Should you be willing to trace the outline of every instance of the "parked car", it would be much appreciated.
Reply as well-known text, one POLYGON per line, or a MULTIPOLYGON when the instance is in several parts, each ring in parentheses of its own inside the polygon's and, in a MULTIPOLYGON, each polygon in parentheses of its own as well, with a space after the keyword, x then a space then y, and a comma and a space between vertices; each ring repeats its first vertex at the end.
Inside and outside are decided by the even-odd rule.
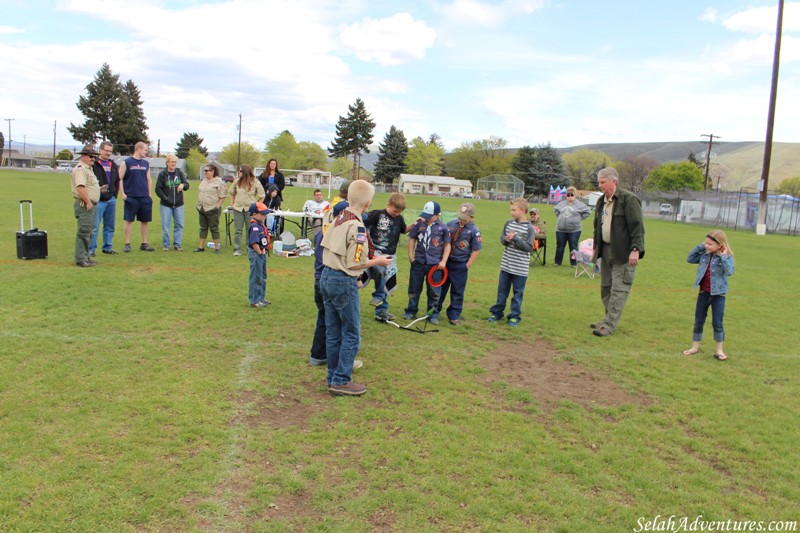
POLYGON ((226 175, 228 176, 222 176, 221 179, 226 183, 230 183, 234 182, 235 178, 231 175, 226 175))
POLYGON ((51 167, 47 165, 38 165, 34 168, 39 169, 53 170, 52 167, 51 167))
POLYGON ((672 204, 666 203, 662 203, 659 207, 659 214, 662 215, 671 215, 673 212, 673 208, 672 204))
POLYGON ((469 192, 465 192, 463 195, 463 198, 468 199, 473 199, 474 197, 473 193, 469 192))

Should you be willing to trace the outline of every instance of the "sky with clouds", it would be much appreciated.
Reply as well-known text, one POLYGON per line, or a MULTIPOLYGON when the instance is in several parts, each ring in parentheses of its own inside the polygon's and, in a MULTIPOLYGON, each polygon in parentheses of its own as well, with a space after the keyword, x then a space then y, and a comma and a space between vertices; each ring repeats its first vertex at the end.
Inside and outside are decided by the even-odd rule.
MULTIPOLYGON (((380 142, 393 124, 410 139, 438 133, 448 150, 470 141, 496 136, 506 139, 510 147, 548 143, 558 147, 597 143, 702 140, 700 135, 712 133, 727 141, 759 141, 765 138, 777 15, 777 0, 435 0, 398 2, 386 0, 103 0, 3 0, 0 13, 0 118, 11 118, 13 143, 52 144, 54 121, 59 144, 73 144, 65 126, 84 121, 75 104, 104 61, 124 80, 133 80, 141 91, 151 139, 161 141, 162 151, 172 151, 184 131, 198 132, 212 151, 236 140, 240 112, 243 118, 242 138, 259 146, 285 129, 299 140, 330 146, 338 119, 357 98, 362 98, 376 123, 375 142, 380 142)), ((774 141, 800 143, 800 2, 786 2, 774 141)), ((8 121, 0 124, 8 137, 8 121)))

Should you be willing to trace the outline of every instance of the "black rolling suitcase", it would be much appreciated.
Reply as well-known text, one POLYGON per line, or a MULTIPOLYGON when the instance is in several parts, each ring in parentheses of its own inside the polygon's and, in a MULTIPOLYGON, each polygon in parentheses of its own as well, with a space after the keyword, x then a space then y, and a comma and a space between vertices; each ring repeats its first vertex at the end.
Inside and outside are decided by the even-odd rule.
POLYGON ((20 207, 21 231, 16 233, 17 255, 18 259, 23 259, 27 260, 34 259, 47 259, 48 253, 47 232, 33 227, 32 206, 32 201, 28 200, 21 200, 20 207), (26 231, 24 228, 23 203, 29 203, 30 221, 31 230, 26 231))

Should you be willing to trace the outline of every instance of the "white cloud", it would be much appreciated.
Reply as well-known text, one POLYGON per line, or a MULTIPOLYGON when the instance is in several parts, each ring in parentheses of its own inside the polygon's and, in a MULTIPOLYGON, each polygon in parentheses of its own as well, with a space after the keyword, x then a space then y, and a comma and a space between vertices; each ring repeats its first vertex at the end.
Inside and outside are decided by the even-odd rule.
POLYGON ((15 27, 6 25, 2 25, 1 27, 0 25, 0 34, 7 34, 22 33, 25 31, 20 28, 15 27))
POLYGON ((706 8, 702 15, 699 17, 701 21, 711 22, 713 23, 719 21, 719 15, 716 9, 710 8, 706 8))
POLYGON ((375 62, 385 65, 397 65, 405 62, 424 58, 426 50, 432 47, 437 33, 425 23, 414 19, 409 13, 399 13, 390 17, 376 20, 372 19, 362 20, 344 28, 341 33, 340 40, 345 50, 351 52, 362 61, 375 62))
POLYGON ((444 7, 443 12, 448 20, 456 24, 476 25, 488 28, 496 27, 516 13, 530 14, 544 7, 544 0, 506 0, 498 4, 489 3, 478 0, 456 0, 444 7))
MULTIPOLYGON (((775 33, 777 22, 777 6, 765 6, 749 9, 733 14, 722 21, 724 27, 732 31, 748 33, 775 33)), ((782 20, 783 31, 787 32, 800 30, 800 3, 792 2, 784 4, 783 22, 782 20)))

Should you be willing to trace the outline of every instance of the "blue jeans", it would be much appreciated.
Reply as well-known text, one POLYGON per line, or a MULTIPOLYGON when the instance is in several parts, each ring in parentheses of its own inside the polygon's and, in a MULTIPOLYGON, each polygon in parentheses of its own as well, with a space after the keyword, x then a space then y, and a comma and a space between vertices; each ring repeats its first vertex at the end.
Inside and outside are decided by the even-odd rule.
POLYGON ((424 265, 416 261, 411 263, 408 292, 409 300, 408 306, 405 310, 405 313, 411 315, 417 315, 423 284, 424 283, 427 289, 427 312, 432 319, 438 319, 440 309, 439 302, 441 291, 441 287, 433 287, 428 283, 427 278, 428 273, 434 265, 424 265))
POLYGON ((108 201, 96 203, 96 210, 94 227, 89 248, 89 252, 95 252, 97 247, 97 241, 100 224, 102 221, 103 229, 103 244, 102 249, 107 251, 112 249, 112 242, 115 229, 116 198, 112 197, 108 201))
POLYGON ((320 285, 325 311, 326 333, 326 352, 328 364, 327 382, 331 385, 342 385, 350 382, 354 360, 360 346, 360 304, 358 295, 357 278, 348 275, 341 271, 324 267, 320 281, 320 285))
POLYGON ((248 258, 250 262, 250 270, 248 290, 248 298, 250 304, 255 304, 265 300, 266 283, 267 279, 266 258, 266 254, 259 254, 249 247, 248 252, 248 258))
MULTIPOLYGON (((565 246, 568 241, 570 252, 577 251, 579 248, 579 241, 581 233, 580 231, 576 232, 564 232, 556 231, 556 235, 557 243, 554 261, 555 265, 561 265, 562 263, 565 246)), ((570 263, 572 267, 576 266, 576 261, 572 260, 572 256, 570 253, 570 263)))
POLYGON ((695 320, 693 332, 693 341, 698 342, 702 340, 704 326, 710 306, 712 313, 712 325, 714 332, 714 341, 719 342, 724 342, 724 334, 723 321, 725 305, 725 294, 712 296, 712 294, 700 291, 697 298, 695 314, 695 320))
POLYGON ((378 299, 382 302, 376 307, 375 314, 377 316, 388 311, 389 306, 388 305, 386 290, 386 278, 387 268, 380 266, 371 267, 371 278, 374 283, 374 290, 371 298, 378 299))
POLYGON ((448 261, 447 265, 448 271, 448 277, 441 289, 441 293, 438 305, 439 310, 443 308, 449 290, 450 293, 450 304, 445 311, 449 320, 459 320, 463 307, 464 293, 468 277, 468 270, 465 262, 448 261))
POLYGON ((499 278, 497 296, 497 301, 490 309, 490 313, 499 319, 503 319, 507 298, 513 286, 513 294, 510 307, 509 319, 521 319, 521 308, 525 287, 527 280, 527 276, 514 275, 501 270, 499 278))
POLYGON ((182 247, 182 237, 184 225, 184 206, 176 207, 169 207, 164 205, 160 205, 160 211, 162 227, 162 244, 164 248, 170 248, 170 227, 174 219, 174 237, 173 241, 175 247, 182 247))
POLYGON ((320 286, 320 280, 315 280, 314 287, 314 299, 318 311, 316 321, 314 334, 310 354, 310 358, 322 361, 326 360, 326 317, 324 304, 320 286))

